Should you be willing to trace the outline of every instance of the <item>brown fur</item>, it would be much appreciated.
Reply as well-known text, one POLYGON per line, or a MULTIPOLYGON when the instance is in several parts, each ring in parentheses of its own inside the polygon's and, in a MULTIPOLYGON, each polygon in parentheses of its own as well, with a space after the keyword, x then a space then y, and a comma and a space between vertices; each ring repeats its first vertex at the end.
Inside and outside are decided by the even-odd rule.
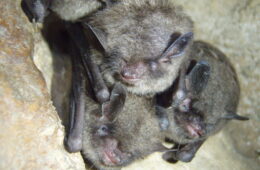
MULTIPOLYGON (((135 1, 125 0, 111 7, 101 11, 99 11, 86 20, 93 28, 102 32, 101 43, 105 49, 105 57, 99 56, 101 60, 98 64, 99 65, 104 78, 108 84, 113 85, 117 80, 122 81, 118 77, 124 64, 131 65, 138 63, 144 63, 147 65, 142 68, 147 70, 146 71, 143 77, 137 82, 132 85, 122 82, 127 86, 127 90, 132 93, 145 95, 148 94, 154 94, 163 91, 170 86, 173 81, 176 77, 181 64, 187 57, 189 53, 189 47, 187 47, 182 55, 172 58, 170 62, 166 63, 160 62, 157 61, 164 51, 173 41, 173 34, 183 34, 192 31, 192 21, 183 12, 180 8, 175 6, 167 0, 141 0, 135 1), (151 62, 157 62, 156 68, 153 72, 148 63, 151 62)), ((95 53, 92 57, 98 58, 95 53)))
MULTIPOLYGON (((167 111, 168 117, 170 121, 170 125, 169 130, 165 133, 161 132, 158 124, 158 120, 155 114, 154 104, 152 100, 137 96, 129 93, 126 99, 126 102, 122 112, 119 113, 111 124, 113 130, 112 137, 119 140, 119 146, 122 151, 131 155, 124 162, 121 166, 122 166, 156 151, 163 151, 161 144, 165 137, 169 138, 178 143, 183 144, 191 143, 199 140, 203 140, 209 136, 214 134, 220 130, 228 121, 221 118, 224 116, 230 112, 236 112, 239 98, 239 85, 234 71, 228 60, 223 53, 208 44, 201 42, 195 42, 192 49, 192 55, 191 59, 204 60, 210 64, 211 70, 211 76, 207 86, 201 94, 201 98, 194 105, 194 107, 202 111, 204 120, 206 124, 206 135, 198 139, 188 139, 186 130, 175 123, 174 113, 171 107, 167 111)), ((102 123, 97 115, 101 113, 101 108, 90 99, 87 99, 89 108, 87 113, 85 115, 85 119, 87 126, 85 126, 83 142, 83 154, 98 166, 106 169, 108 167, 103 165, 100 156, 102 149, 102 142, 105 138, 97 138, 95 135, 95 131, 102 123)))
MULTIPOLYGON (((233 68, 228 59, 224 54, 214 47, 206 43, 202 42, 195 42, 192 49, 192 54, 190 58, 191 59, 199 61, 199 60, 203 60, 209 63, 210 69, 210 77, 208 83, 206 87, 199 96, 199 100, 193 104, 193 107, 200 111, 205 128, 205 134, 199 138, 194 139, 188 138, 187 132, 184 128, 179 126, 176 122, 175 114, 172 107, 167 109, 168 119, 169 117, 170 125, 169 129, 167 132, 167 136, 175 141, 175 142, 183 144, 205 139, 221 130, 228 121, 224 117, 229 114, 233 114, 236 113, 239 100, 240 89, 236 74, 233 68)), ((181 115, 184 117, 189 115, 181 115)))
MULTIPOLYGON (((128 94, 126 100, 123 110, 109 123, 109 128, 112 132, 108 136, 107 138, 113 138, 120 141, 118 146, 121 151, 128 155, 118 166, 118 167, 126 165, 139 158, 141 158, 158 150, 161 150, 161 139, 162 139, 157 119, 155 116, 154 104, 152 100, 137 96, 132 94, 128 94)), ((100 126, 104 124, 100 119, 101 113, 101 107, 97 104, 94 103, 92 99, 87 98, 87 102, 88 110, 85 116, 85 121, 86 125, 83 134, 83 155, 88 159, 94 163, 98 168, 105 169, 111 169, 107 166, 105 166, 102 160, 102 154, 104 150, 103 146, 107 136, 101 137, 97 135, 97 130, 100 126)))

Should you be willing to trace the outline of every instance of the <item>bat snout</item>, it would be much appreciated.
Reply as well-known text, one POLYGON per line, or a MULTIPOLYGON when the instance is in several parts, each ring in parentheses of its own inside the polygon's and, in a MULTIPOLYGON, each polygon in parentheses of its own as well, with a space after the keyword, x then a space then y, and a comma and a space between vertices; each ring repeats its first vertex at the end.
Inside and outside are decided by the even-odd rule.
POLYGON ((205 131, 203 127, 203 126, 196 124, 187 124, 186 128, 190 136, 190 137, 195 138, 199 138, 205 135, 205 131))
POLYGON ((117 166, 121 165, 128 160, 130 155, 121 151, 118 147, 118 141, 116 139, 112 138, 108 138, 104 139, 105 142, 103 148, 101 159, 104 165, 109 166, 117 166))
POLYGON ((142 79, 143 76, 146 71, 146 67, 144 63, 143 62, 139 62, 137 63, 123 66, 120 73, 121 79, 125 82, 131 84, 133 84, 142 79))

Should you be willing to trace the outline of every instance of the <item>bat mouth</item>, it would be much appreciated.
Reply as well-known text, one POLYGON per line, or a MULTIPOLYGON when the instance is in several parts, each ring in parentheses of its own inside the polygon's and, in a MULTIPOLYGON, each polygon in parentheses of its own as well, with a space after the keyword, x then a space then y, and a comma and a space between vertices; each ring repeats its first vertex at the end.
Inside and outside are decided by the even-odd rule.
POLYGON ((131 77, 124 76, 120 76, 120 78, 122 82, 127 84, 130 85, 135 85, 139 80, 140 82, 141 78, 131 77))
POLYGON ((129 154, 122 152, 118 147, 118 141, 116 139, 110 138, 106 138, 105 137, 104 142, 105 140, 104 145, 102 150, 101 159, 104 165, 109 166, 118 166, 123 164, 129 158, 129 154))
POLYGON ((147 70, 145 64, 142 62, 137 62, 137 63, 126 65, 128 64, 123 65, 121 68, 120 75, 120 79, 125 83, 132 85, 136 84, 136 83, 142 79, 147 70))
POLYGON ((142 78, 133 77, 121 76, 123 75, 119 72, 116 72, 113 76, 114 80, 118 81, 127 86, 135 86, 137 82, 138 83, 141 79, 142 78))
POLYGON ((176 113, 176 115, 174 116, 176 124, 185 132, 186 132, 187 138, 192 139, 200 138, 204 136, 206 132, 205 125, 203 122, 202 118, 197 115, 194 114, 196 113, 179 112, 181 113, 176 113))
POLYGON ((201 129, 203 128, 197 125, 189 124, 186 125, 186 129, 188 132, 190 137, 193 138, 198 138, 202 137, 205 133, 203 129, 201 129))

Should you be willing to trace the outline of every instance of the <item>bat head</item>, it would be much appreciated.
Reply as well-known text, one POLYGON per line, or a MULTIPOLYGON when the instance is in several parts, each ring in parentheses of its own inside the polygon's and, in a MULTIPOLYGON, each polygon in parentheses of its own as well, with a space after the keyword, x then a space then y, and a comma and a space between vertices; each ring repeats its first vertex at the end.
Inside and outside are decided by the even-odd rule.
POLYGON ((174 115, 175 125, 181 129, 182 129, 183 135, 186 137, 184 138, 192 139, 196 139, 205 136, 206 132, 206 126, 204 122, 202 114, 199 113, 194 111, 183 113, 184 112, 175 111, 174 115))
POLYGON ((98 167, 104 167, 104 169, 108 167, 121 167, 130 163, 134 160, 147 155, 156 151, 159 151, 165 148, 161 144, 161 134, 155 114, 153 99, 143 97, 132 94, 126 94, 123 87, 120 83, 116 83, 112 90, 110 100, 101 106, 93 101, 87 98, 88 110, 85 116, 85 123, 86 123, 83 134, 83 154, 98 167))
POLYGON ((119 141, 114 137, 113 136, 114 130, 112 125, 104 122, 92 128, 92 134, 93 134, 91 138, 92 142, 92 147, 95 148, 95 151, 98 158, 99 163, 103 165, 104 166, 121 166, 123 165, 130 160, 131 156, 131 154, 123 151, 122 150, 119 145, 119 141))
POLYGON ((137 94, 154 94, 163 91, 170 86, 173 81, 176 77, 181 64, 183 63, 187 56, 193 39, 192 28, 192 22, 181 10, 166 1, 144 1, 135 1, 119 3, 108 9, 99 12, 92 17, 88 25, 97 38, 104 50, 104 59, 100 66, 104 78, 108 83, 113 84, 116 82, 120 82, 126 86, 128 91, 137 94))

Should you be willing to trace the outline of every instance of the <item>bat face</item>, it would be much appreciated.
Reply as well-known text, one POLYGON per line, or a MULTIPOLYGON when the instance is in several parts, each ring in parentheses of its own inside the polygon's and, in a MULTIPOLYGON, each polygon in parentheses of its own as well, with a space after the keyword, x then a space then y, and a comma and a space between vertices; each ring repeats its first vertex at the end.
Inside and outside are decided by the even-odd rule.
POLYGON ((102 109, 97 105, 90 105, 88 113, 84 115, 86 124, 83 134, 83 152, 84 156, 94 163, 97 167, 105 169, 108 168, 116 168, 124 166, 139 158, 160 150, 164 148, 161 144, 161 135, 157 120, 154 114, 154 110, 152 106, 152 101, 144 99, 144 98, 129 94, 126 99, 125 104, 122 111, 109 120, 105 118, 100 113, 102 109))
MULTIPOLYGON (((178 49, 173 49, 178 47, 174 47, 170 46, 164 49, 165 53, 162 53, 155 56, 152 56, 152 54, 147 51, 147 54, 141 54, 145 52, 138 54, 128 54, 132 57, 125 56, 118 53, 116 53, 120 55, 110 56, 108 58, 114 58, 113 62, 106 62, 103 64, 104 68, 115 68, 110 72, 106 70, 107 69, 102 70, 105 79, 112 83, 118 81, 125 85, 130 92, 138 94, 154 94, 155 92, 159 92, 170 86, 170 83, 175 79, 181 64, 186 55, 184 51, 179 53, 178 49), (148 58, 149 54, 151 57, 148 58), (110 67, 106 66, 109 65, 110 67)), ((187 39, 185 46, 188 44, 193 34, 189 33, 179 37, 172 45, 179 46, 180 41, 186 41, 183 39, 187 39)))
POLYGON ((108 9, 99 12, 91 18, 89 23, 93 31, 99 40, 105 51, 105 56, 100 67, 104 78, 109 84, 113 84, 118 81, 125 85, 128 91, 137 94, 153 94, 164 90, 171 85, 172 81, 176 78, 180 66, 186 58, 189 53, 189 49, 192 43, 192 23, 189 18, 185 16, 181 10, 171 5, 166 1, 161 2, 157 0, 149 1, 130 1, 119 3, 108 9))
POLYGON ((185 138, 189 139, 193 139, 202 138, 205 134, 205 123, 203 119, 203 117, 200 113, 190 112, 184 113, 175 111, 174 117, 176 128, 178 128, 182 129, 182 133, 181 133, 185 138))
POLYGON ((118 140, 112 135, 112 126, 108 124, 104 123, 101 124, 97 126, 93 127, 92 126, 92 130, 91 143, 95 151, 95 155, 97 156, 99 164, 106 166, 122 166, 125 162, 129 162, 131 155, 132 154, 125 152, 124 153, 119 145, 120 144, 118 140))
MULTIPOLYGON (((203 42, 194 42, 191 58, 193 60, 198 61, 190 72, 185 75, 183 83, 179 83, 177 88, 181 88, 181 90, 177 90, 177 92, 173 94, 172 102, 172 106, 164 110, 167 116, 169 122, 168 137, 179 143, 188 143, 207 138, 209 136, 214 134, 224 127, 228 119, 246 120, 246 118, 236 114, 236 109, 238 105, 239 97, 239 85, 234 70, 225 55, 215 48, 203 42), (190 92, 183 100, 181 95, 177 96, 180 91, 183 92, 190 92), (186 86, 186 88, 180 87, 182 85, 186 86)), ((163 108, 159 111, 163 112, 163 108)), ((181 77, 179 81, 181 82, 181 77)))

